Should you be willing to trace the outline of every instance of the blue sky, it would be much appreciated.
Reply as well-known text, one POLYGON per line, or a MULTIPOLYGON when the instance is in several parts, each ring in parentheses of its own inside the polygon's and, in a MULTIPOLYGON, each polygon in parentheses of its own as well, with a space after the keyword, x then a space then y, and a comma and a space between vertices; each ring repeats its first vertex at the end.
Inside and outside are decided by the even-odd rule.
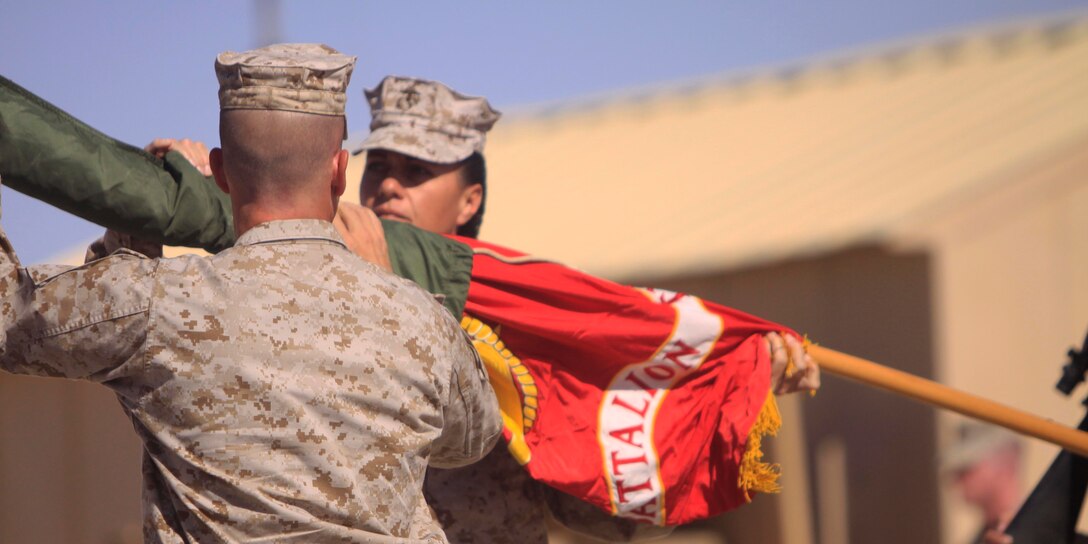
MULTIPOLYGON (((368 119, 362 91, 390 73, 439 79, 466 93, 486 95, 500 109, 765 66, 801 61, 809 57, 972 26, 1088 9, 1088 0, 917 0, 905 1, 869 0, 726 2, 621 0, 525 2, 439 2, 263 1, 278 6, 279 41, 323 42, 359 58, 348 100, 349 131, 365 132, 368 119)), ((212 65, 218 51, 254 48, 258 41, 258 2, 194 0, 183 2, 0 0, 0 73, 110 135, 140 147, 155 137, 189 137, 217 143, 217 87, 212 65)), ((98 236, 99 228, 4 189, 2 223, 25 263, 37 262, 98 236)))

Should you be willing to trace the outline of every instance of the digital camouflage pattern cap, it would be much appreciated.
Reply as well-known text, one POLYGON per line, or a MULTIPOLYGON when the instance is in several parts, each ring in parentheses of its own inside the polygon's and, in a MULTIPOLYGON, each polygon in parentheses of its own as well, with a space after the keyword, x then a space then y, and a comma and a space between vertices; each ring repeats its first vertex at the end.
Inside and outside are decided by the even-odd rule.
POLYGON ((356 152, 373 149, 384 149, 435 163, 450 164, 464 160, 476 152, 483 152, 486 140, 486 134, 500 117, 501 113, 493 109, 484 97, 466 96, 439 82, 396 76, 386 76, 376 88, 364 91, 373 115, 370 127, 371 133, 356 152))
POLYGON ((357 57, 344 55, 324 44, 276 44, 244 52, 224 52, 216 57, 215 67, 220 86, 219 97, 221 110, 252 109, 275 110, 337 116, 344 116, 348 83, 357 57))

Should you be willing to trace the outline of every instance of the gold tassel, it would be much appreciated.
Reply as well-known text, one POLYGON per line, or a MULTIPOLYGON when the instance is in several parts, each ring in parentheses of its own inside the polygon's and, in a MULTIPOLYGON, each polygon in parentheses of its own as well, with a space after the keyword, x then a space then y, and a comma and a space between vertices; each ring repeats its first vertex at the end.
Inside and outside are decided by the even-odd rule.
POLYGON ((747 501, 751 502, 751 492, 766 493, 778 493, 781 489, 778 480, 780 473, 780 466, 776 463, 768 463, 763 461, 762 442, 764 436, 776 436, 781 426, 781 416, 773 392, 769 392, 767 398, 748 435, 747 449, 743 455, 739 472, 739 488, 743 491, 747 501))

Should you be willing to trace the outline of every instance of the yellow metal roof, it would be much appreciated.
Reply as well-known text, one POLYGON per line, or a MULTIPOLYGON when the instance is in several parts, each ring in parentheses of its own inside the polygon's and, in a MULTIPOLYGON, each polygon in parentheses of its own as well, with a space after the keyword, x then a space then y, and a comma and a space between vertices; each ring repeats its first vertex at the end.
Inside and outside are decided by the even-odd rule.
POLYGON ((949 208, 1020 169, 1071 147, 1088 145, 1088 19, 1084 16, 927 39, 923 42, 808 63, 795 67, 568 104, 507 116, 488 139, 490 201, 481 237, 609 277, 650 276, 733 267, 841 247, 858 242, 888 239, 931 210, 949 208))

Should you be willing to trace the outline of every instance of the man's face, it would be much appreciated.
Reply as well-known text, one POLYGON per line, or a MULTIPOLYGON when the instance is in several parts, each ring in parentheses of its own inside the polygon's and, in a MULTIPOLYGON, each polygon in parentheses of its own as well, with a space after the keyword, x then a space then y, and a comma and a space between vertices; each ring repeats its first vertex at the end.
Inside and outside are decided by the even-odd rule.
POLYGON ((462 167, 461 163, 448 165, 429 162, 386 150, 370 150, 367 154, 367 159, 362 179, 360 199, 365 206, 372 209, 378 217, 410 223, 422 229, 441 234, 455 234, 458 226, 470 218, 475 209, 465 217, 467 206, 472 206, 465 192, 472 188, 463 186, 461 173, 462 167))
POLYGON ((989 452, 978 460, 954 473, 955 482, 966 502, 986 508, 999 503, 999 499, 1006 495, 1019 496, 1020 451, 1015 444, 1007 444, 989 452))

